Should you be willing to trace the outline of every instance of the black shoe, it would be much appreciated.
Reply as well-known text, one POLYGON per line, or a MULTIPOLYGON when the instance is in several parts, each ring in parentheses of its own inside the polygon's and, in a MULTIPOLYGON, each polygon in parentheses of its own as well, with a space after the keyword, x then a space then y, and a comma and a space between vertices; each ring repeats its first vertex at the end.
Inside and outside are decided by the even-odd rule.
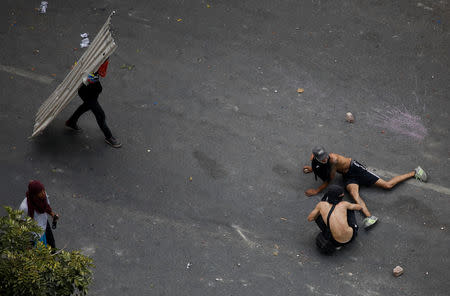
POLYGON ((76 132, 83 130, 75 123, 76 124, 71 123, 68 121, 66 121, 65 124, 66 128, 70 129, 74 131, 78 131, 76 132))
POLYGON ((113 137, 112 137, 108 139, 106 138, 105 137, 105 142, 111 146, 115 148, 120 148, 122 145, 118 140, 113 137))

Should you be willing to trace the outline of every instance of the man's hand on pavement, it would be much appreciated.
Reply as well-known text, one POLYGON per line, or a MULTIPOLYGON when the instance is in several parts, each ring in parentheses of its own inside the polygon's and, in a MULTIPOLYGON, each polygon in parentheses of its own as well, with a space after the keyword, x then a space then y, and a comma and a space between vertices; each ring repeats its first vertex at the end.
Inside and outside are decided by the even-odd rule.
POLYGON ((311 173, 312 172, 312 168, 309 166, 304 166, 303 169, 303 173, 306 174, 311 173))
POLYGON ((305 195, 307 196, 311 196, 315 195, 319 193, 319 191, 315 189, 309 189, 305 191, 305 195))

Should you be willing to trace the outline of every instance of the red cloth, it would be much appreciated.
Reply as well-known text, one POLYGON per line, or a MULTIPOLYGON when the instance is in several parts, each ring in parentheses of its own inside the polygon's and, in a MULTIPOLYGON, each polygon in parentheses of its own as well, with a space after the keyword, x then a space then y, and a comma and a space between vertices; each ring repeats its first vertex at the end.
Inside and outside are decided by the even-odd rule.
POLYGON ((107 70, 109 63, 109 57, 99 68, 97 72, 98 72, 98 73, 101 77, 105 77, 106 75, 107 70))
POLYGON ((45 213, 51 214, 52 210, 47 201, 47 198, 41 198, 38 196, 41 192, 45 190, 43 184, 36 180, 31 180, 28 186, 28 191, 26 192, 28 211, 28 215, 32 218, 34 218, 34 211, 38 211, 36 212, 41 213, 47 212, 45 213))

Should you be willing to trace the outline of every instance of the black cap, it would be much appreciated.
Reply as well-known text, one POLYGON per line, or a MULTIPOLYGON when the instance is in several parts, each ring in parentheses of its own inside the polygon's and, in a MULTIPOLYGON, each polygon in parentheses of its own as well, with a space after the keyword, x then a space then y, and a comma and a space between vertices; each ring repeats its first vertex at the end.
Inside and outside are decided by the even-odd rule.
POLYGON ((328 158, 328 154, 325 149, 321 146, 315 146, 312 151, 313 154, 316 159, 320 161, 324 161, 328 158))

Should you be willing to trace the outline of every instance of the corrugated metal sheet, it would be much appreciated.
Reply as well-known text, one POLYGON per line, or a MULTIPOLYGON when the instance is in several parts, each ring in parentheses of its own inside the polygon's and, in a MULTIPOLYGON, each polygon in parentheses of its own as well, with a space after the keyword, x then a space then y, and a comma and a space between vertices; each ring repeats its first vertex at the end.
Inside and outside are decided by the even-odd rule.
POLYGON ((111 34, 110 28, 111 18, 115 12, 112 12, 99 32, 77 63, 65 78, 63 82, 59 85, 45 102, 40 107, 36 115, 32 138, 45 129, 51 122, 75 96, 82 82, 82 78, 88 74, 96 71, 100 66, 114 51, 117 47, 111 34))

